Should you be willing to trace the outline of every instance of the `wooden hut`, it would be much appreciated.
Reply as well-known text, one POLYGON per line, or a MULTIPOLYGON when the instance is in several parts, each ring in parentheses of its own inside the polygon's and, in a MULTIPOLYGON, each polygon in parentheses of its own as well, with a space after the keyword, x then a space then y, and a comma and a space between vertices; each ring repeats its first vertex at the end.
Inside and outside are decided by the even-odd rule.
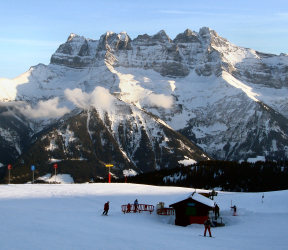
POLYGON ((214 202, 210 199, 203 196, 195 192, 194 192, 186 198, 182 199, 179 201, 168 206, 174 208, 176 213, 175 218, 175 225, 184 226, 186 226, 194 223, 199 224, 204 224, 205 220, 207 220, 208 216, 210 210, 214 208, 214 202))

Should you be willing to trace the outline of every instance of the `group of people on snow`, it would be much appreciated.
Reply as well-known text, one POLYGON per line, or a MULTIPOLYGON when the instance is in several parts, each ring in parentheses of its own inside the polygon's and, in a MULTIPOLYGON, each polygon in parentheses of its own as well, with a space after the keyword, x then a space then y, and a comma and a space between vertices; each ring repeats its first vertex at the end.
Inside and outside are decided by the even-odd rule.
MULTIPOLYGON (((209 215, 208 218, 204 223, 205 230, 204 231, 204 236, 206 236, 206 234, 207 230, 208 230, 210 238, 211 236, 212 238, 211 230, 211 226, 213 225, 211 221, 209 215)), ((215 202, 214 204, 214 208, 213 210, 215 214, 215 219, 217 220, 218 217, 220 217, 220 212, 219 214, 220 209, 218 205, 215 202)))
MULTIPOLYGON (((134 212, 136 213, 138 210, 138 202, 137 198, 134 202, 134 212)), ((127 213, 131 212, 131 205, 132 204, 128 203, 127 208, 127 213)))
MULTIPOLYGON (((210 238, 211 236, 212 238, 211 230, 211 226, 213 225, 211 221, 209 215, 208 218, 204 223, 205 230, 204 231, 204 236, 206 236, 206 234, 207 230, 208 230, 210 238)), ((215 205, 213 210, 215 214, 215 218, 217 221, 217 216, 220 217, 220 212, 219 214, 220 209, 218 205, 215 202, 214 205, 215 205)))
MULTIPOLYGON (((109 201, 108 201, 104 204, 104 208, 103 215, 108 215, 109 207, 109 201)), ((138 202, 137 198, 134 202, 134 212, 137 212, 138 210, 138 202)), ((128 203, 127 208, 127 212, 131 212, 131 205, 132 204, 128 203)))
MULTIPOLYGON (((204 236, 206 236, 206 235, 207 229, 210 237, 212 237, 211 230, 212 223, 209 216, 208 215, 208 219, 204 222, 205 229, 204 232, 204 236)), ((220 217, 220 212, 219 214, 220 209, 218 205, 215 203, 214 211, 215 215, 215 219, 217 219, 217 217, 220 217)), ((108 201, 104 204, 104 208, 103 215, 108 215, 109 207, 109 201, 108 201)), ((138 210, 138 202, 137 198, 134 202, 134 212, 137 212, 138 210)), ((130 212, 131 212, 131 207, 132 207, 130 203, 128 203, 127 208, 127 213, 130 212)), ((234 207, 230 207, 234 210, 234 214, 232 215, 236 215, 236 211, 237 209, 235 205, 234 207)))

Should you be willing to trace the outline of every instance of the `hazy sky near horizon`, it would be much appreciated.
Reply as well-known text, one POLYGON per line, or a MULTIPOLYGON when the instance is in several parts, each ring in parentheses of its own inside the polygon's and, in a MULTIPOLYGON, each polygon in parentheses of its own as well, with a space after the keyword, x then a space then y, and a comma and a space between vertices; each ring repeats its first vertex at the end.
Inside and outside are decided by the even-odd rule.
POLYGON ((125 30, 132 39, 141 34, 153 35, 161 30, 165 30, 168 36, 173 39, 187 28, 198 32, 200 28, 205 26, 214 30, 221 36, 238 46, 250 48, 258 51, 275 54, 288 53, 288 1, 276 0, 244 0, 240 1, 222 0, 215 1, 209 0, 198 1, 194 0, 182 0, 178 1, 160 0, 133 1, 129 0, 108 0, 104 1, 94 0, 56 0, 43 1, 31 0, 1 0, 0 7, 0 57, 0 78, 14 78, 27 71, 30 67, 40 63, 49 64, 51 56, 61 44, 66 41, 71 32, 89 38, 97 40, 107 31, 113 31, 117 33, 125 30))

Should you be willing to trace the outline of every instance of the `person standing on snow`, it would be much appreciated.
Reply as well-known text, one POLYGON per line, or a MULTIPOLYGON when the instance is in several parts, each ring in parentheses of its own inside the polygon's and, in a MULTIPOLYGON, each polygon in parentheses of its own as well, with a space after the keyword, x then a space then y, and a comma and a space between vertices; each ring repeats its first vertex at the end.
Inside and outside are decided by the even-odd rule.
POLYGON ((236 214, 237 208, 235 204, 233 207, 231 207, 233 210, 234 211, 233 216, 234 216, 238 215, 236 214))
POLYGON ((108 202, 104 204, 104 208, 103 215, 107 215, 109 208, 109 201, 106 201, 108 202))
POLYGON ((204 223, 205 228, 204 235, 205 237, 206 235, 206 234, 207 228, 210 236, 211 237, 212 237, 210 227, 211 227, 211 223, 210 218, 209 216, 208 218, 204 223))
POLYGON ((134 210, 135 208, 134 212, 136 213, 136 212, 138 208, 138 201, 137 198, 134 202, 134 210))
POLYGON ((215 219, 217 219, 217 214, 219 218, 220 216, 219 211, 220 209, 218 205, 216 204, 214 209, 215 215, 215 219))
POLYGON ((131 205, 132 204, 128 203, 127 208, 127 214, 129 212, 130 214, 131 210, 131 205))

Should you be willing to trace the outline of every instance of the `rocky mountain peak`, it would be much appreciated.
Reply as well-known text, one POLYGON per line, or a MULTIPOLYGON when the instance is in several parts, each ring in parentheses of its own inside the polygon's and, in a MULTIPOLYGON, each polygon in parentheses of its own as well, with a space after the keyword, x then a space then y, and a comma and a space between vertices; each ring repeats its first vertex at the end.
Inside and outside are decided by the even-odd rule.
POLYGON ((173 41, 175 43, 200 43, 200 41, 196 34, 191 31, 190 29, 186 29, 183 33, 179 33, 173 41))
POLYGON ((226 43, 228 42, 227 39, 223 38, 224 37, 219 36, 217 32, 207 27, 204 27, 199 30, 199 34, 201 37, 205 42, 215 46, 218 47, 225 46, 223 47, 227 46, 226 43))
POLYGON ((118 41, 116 41, 115 48, 117 50, 123 50, 128 49, 128 50, 132 49, 130 42, 131 42, 131 39, 128 34, 124 31, 118 34, 118 41))
POLYGON ((98 53, 100 51, 110 50, 110 48, 109 44, 111 44, 114 39, 117 39, 117 35, 116 33, 112 31, 109 31, 107 32, 101 36, 99 40, 99 44, 97 49, 98 53))
POLYGON ((199 30, 199 34, 204 41, 209 43, 212 40, 214 40, 220 37, 217 33, 217 32, 213 30, 208 27, 204 27, 199 30))
POLYGON ((164 31, 166 30, 161 30, 157 33, 155 34, 158 35, 167 36, 166 32, 164 31))
POLYGON ((91 61, 91 56, 95 55, 94 54, 89 45, 89 41, 91 43, 95 43, 95 41, 93 40, 87 39, 83 36, 80 36, 76 34, 72 33, 71 33, 65 43, 60 45, 58 49, 56 51, 51 57, 50 63, 54 64, 63 65, 71 67, 84 67, 88 65, 91 61), (85 58, 83 59, 80 58, 85 58))
POLYGON ((72 33, 71 33, 65 43, 60 45, 58 49, 56 50, 56 54, 64 54, 71 55, 83 54, 83 50, 82 46, 87 47, 87 40, 84 36, 80 36, 76 34, 72 33))
POLYGON ((124 41, 128 41, 130 38, 126 32, 124 30, 122 33, 121 31, 118 35, 119 40, 124 41))
POLYGON ((201 29, 200 27, 199 34, 202 38, 203 37, 207 36, 211 36, 211 31, 214 31, 208 27, 202 27, 201 29))
POLYGON ((170 43, 172 42, 171 40, 164 30, 159 31, 157 34, 156 34, 151 37, 152 40, 155 41, 156 41, 160 43, 168 43, 166 42, 170 43))
POLYGON ((72 40, 73 38, 78 37, 80 36, 74 33, 71 33, 68 38, 67 41, 68 42, 72 40))
POLYGON ((110 51, 114 50, 118 51, 119 50, 132 49, 131 44, 130 46, 131 39, 128 34, 124 31, 117 34, 114 32, 113 32, 109 31, 111 32, 106 32, 106 34, 102 35, 99 41, 99 44, 97 49, 98 53, 100 51, 110 51))
POLYGON ((141 44, 142 46, 142 44, 144 45, 148 43, 148 42, 151 38, 152 37, 147 34, 142 34, 144 35, 138 35, 134 40, 133 38, 133 43, 136 43, 140 45, 141 44))
POLYGON ((192 31, 191 30, 187 28, 184 32, 184 35, 189 36, 190 36, 194 35, 192 31))

